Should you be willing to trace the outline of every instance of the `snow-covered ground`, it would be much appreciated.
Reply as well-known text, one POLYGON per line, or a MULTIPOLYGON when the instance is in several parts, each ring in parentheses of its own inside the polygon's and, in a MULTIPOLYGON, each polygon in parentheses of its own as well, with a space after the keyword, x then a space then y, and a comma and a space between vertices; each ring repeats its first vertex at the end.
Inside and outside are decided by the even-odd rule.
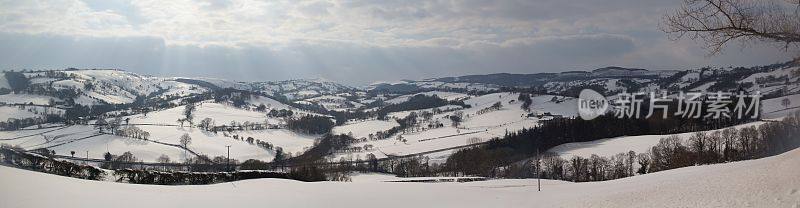
MULTIPOLYGON (((194 113, 194 122, 198 123, 205 118, 212 118, 216 126, 225 125, 230 125, 231 121, 235 121, 238 123, 242 123, 246 121, 251 122, 264 123, 265 120, 269 120, 270 124, 276 124, 281 121, 276 119, 267 117, 267 113, 241 109, 233 106, 210 102, 204 102, 197 105, 196 110, 194 113)), ((177 107, 148 113, 146 117, 143 114, 130 116, 131 119, 130 123, 166 124, 175 125, 179 124, 177 120, 184 117, 184 106, 179 106, 177 107)))
POLYGON ((395 104, 400 103, 407 101, 412 97, 418 95, 433 96, 435 95, 440 98, 446 100, 450 101, 455 100, 467 98, 469 97, 469 95, 461 93, 450 92, 436 91, 429 91, 431 92, 426 92, 409 95, 404 95, 388 100, 384 101, 387 103, 395 104))
POLYGON ((19 109, 18 107, 8 106, 0 106, 0 122, 4 122, 8 120, 9 119, 18 119, 33 118, 38 117, 40 116, 30 111, 19 109))
MULTIPOLYGON (((526 128, 530 128, 539 124, 539 119, 525 116, 529 113, 520 108, 522 102, 516 100, 520 94, 514 93, 494 93, 467 99, 463 101, 473 107, 462 110, 465 118, 458 128, 451 126, 452 122, 447 117, 455 112, 448 112, 434 115, 431 120, 441 122, 445 127, 402 133, 387 139, 354 144, 358 146, 371 145, 375 148, 371 151, 336 154, 336 158, 354 159, 366 158, 367 154, 373 154, 378 158, 387 157, 387 155, 407 155, 468 145, 477 142, 484 142, 496 137, 501 137, 508 132, 514 132, 526 128), (499 101, 504 106, 499 110, 478 114, 481 110, 491 106, 499 101), (402 140, 397 139, 402 136, 402 140)), ((533 102, 531 106, 532 112, 537 113, 549 112, 553 114, 568 116, 575 116, 577 108, 576 99, 572 98, 557 97, 562 102, 552 102, 554 96, 548 95, 532 97, 533 102)), ((443 151, 428 155, 432 162, 443 162, 452 151, 443 151)), ((347 129, 364 128, 373 128, 367 123, 363 122, 343 126, 347 129)), ((390 115, 399 118, 408 115, 410 111, 390 113, 390 115)), ((367 134, 381 129, 370 129, 367 134)), ((341 127, 337 127, 337 132, 341 132, 341 127)), ((416 110, 417 113, 427 110, 416 110)))
POLYGON ((762 118, 769 118, 767 119, 782 117, 792 114, 800 109, 800 94, 796 94, 792 95, 764 100, 761 101, 762 109, 762 118), (789 105, 786 106, 782 105, 784 100, 789 100, 789 105))
MULTIPOLYGON (((663 138, 669 137, 671 135, 642 135, 638 136, 627 136, 597 140, 593 141, 562 144, 552 148, 548 151, 559 155, 563 158, 568 159, 574 156, 580 156, 586 158, 590 157, 593 154, 600 156, 610 157, 619 153, 625 153, 629 151, 635 151, 637 154, 647 152, 663 138)), ((765 122, 753 122, 735 126, 733 127, 739 129, 746 127, 762 125, 765 122)), ((686 141, 694 132, 675 134, 682 140, 686 141)), ((722 130, 713 130, 706 132, 720 131, 722 130)))
POLYGON ((8 82, 5 77, 6 76, 0 76, 0 89, 6 88, 4 89, 9 89, 11 88, 8 82))
POLYGON ((55 101, 60 101, 59 99, 48 96, 37 95, 23 94, 14 94, 10 94, 0 95, 0 103, 13 104, 28 104, 32 103, 36 105, 48 105, 51 98, 55 101))
POLYGON ((289 110, 298 111, 298 110, 292 107, 280 102, 270 98, 261 96, 252 96, 250 100, 248 100, 248 103, 254 106, 265 105, 269 109, 277 109, 275 110, 285 109, 289 110))
MULTIPOLYGON (((155 162, 158 157, 163 154, 168 156, 174 161, 184 161, 186 153, 181 149, 176 147, 153 142, 111 135, 97 135, 99 131, 90 126, 75 125, 63 128, 53 128, 33 130, 7 131, 0 131, 0 143, 20 146, 26 149, 47 148, 55 151, 60 155, 70 155, 70 151, 75 151, 77 156, 86 157, 88 152, 88 158, 103 158, 103 154, 107 152, 118 155, 129 151, 141 161, 148 162, 155 162)), ((227 136, 221 132, 216 134, 195 128, 168 126, 137 126, 151 134, 150 140, 168 144, 180 145, 180 137, 185 133, 190 135, 192 141, 188 148, 195 152, 213 157, 227 154, 227 146, 231 146, 230 157, 241 161, 249 159, 257 159, 270 162, 274 156, 274 150, 267 150, 240 140, 233 139, 231 135, 236 134, 243 138, 252 137, 259 140, 268 142, 283 149, 288 153, 296 154, 312 146, 317 135, 303 135, 282 129, 273 129, 253 131, 239 131, 227 136)), ((188 156, 193 157, 190 153, 188 156)))
POLYGON ((357 176, 353 182, 318 182, 308 183, 279 179, 260 179, 210 185, 179 186, 138 185, 77 179, 0 166, 0 207, 189 207, 249 207, 266 205, 280 207, 402 207, 619 207, 800 207, 800 165, 800 149, 776 156, 762 159, 721 164, 689 167, 604 182, 576 183, 542 180, 542 192, 537 191, 536 180, 526 179, 510 179, 465 183, 409 183, 381 182, 392 177, 380 176, 357 176))
POLYGON ((354 138, 363 138, 368 137, 369 134, 373 134, 379 131, 385 131, 399 125, 396 121, 369 120, 366 121, 334 127, 332 130, 332 133, 337 135, 342 134, 347 134, 352 133, 354 138))
POLYGON ((168 96, 174 96, 181 97, 193 94, 199 94, 204 93, 209 91, 208 89, 199 87, 198 86, 184 83, 175 81, 164 81, 159 83, 159 86, 164 89, 167 89, 167 91, 163 92, 160 97, 165 98, 168 96))
MULTIPOLYGON (((640 136, 627 136, 597 140, 596 141, 572 143, 563 144, 550 149, 549 152, 557 153, 564 158, 569 158, 573 156, 589 157, 593 154, 609 157, 616 154, 624 152, 633 151, 640 153, 647 151, 658 143, 660 139, 671 135, 642 135, 640 136)), ((779 119, 786 116, 793 115, 800 110, 800 94, 793 95, 765 100, 761 101, 762 115, 762 119, 779 119), (780 103, 785 99, 790 100, 790 104, 786 108, 780 103)), ((752 126, 758 126, 765 122, 753 122, 751 123, 734 126, 736 128, 740 128, 752 126)), ((693 133, 682 133, 680 134, 674 134, 684 140, 688 139, 693 133)))
POLYGON ((64 113, 64 110, 55 108, 38 106, 25 106, 21 107, 17 106, 0 106, 0 122, 5 122, 9 119, 14 119, 37 118, 44 118, 48 115, 60 115, 64 113))
POLYGON ((283 148, 286 153, 290 152, 294 154, 312 146, 317 135, 306 135, 298 134, 288 130, 282 129, 253 130, 249 131, 236 131, 232 133, 222 132, 215 133, 201 130, 196 128, 182 127, 144 126, 138 126, 142 129, 151 133, 151 139, 172 144, 180 144, 180 138, 184 133, 189 134, 192 138, 192 143, 188 147, 192 150, 202 154, 206 154, 210 156, 216 156, 225 155, 227 150, 226 146, 231 145, 231 157, 243 161, 247 159, 257 159, 267 161, 271 161, 274 156, 274 151, 261 148, 243 141, 234 139, 232 135, 237 135, 241 138, 253 137, 255 139, 268 142, 276 146, 283 148))

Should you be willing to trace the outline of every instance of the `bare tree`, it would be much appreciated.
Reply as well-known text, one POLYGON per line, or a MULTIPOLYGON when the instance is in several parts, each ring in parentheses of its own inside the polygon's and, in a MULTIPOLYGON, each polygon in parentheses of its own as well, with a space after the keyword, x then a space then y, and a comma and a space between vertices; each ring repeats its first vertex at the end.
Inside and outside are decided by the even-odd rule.
POLYGON ((103 118, 99 118, 95 123, 95 128, 99 129, 99 132, 102 133, 103 133, 103 129, 108 126, 109 123, 103 118))
POLYGON ((200 125, 202 129, 208 131, 213 125, 213 119, 209 118, 203 118, 205 119, 201 120, 200 125))
POLYGON ((192 138, 187 134, 189 133, 184 133, 180 138, 179 143, 184 147, 185 153, 185 159, 186 157, 188 161, 187 149, 188 151, 188 145, 191 144, 192 138))
POLYGON ((454 127, 458 127, 463 120, 463 112, 461 111, 457 111, 448 117, 450 118, 452 122, 452 126, 454 127))
POLYGON ((167 166, 166 164, 171 162, 169 156, 162 154, 157 158, 157 162, 160 163, 164 164, 162 168, 165 172, 167 170, 167 166))
POLYGON ((688 140, 690 148, 697 153, 695 160, 696 164, 704 164, 707 162, 705 157, 707 152, 709 148, 710 139, 707 133, 702 131, 700 132, 696 132, 691 135, 688 140))
POLYGON ((642 174, 644 174, 649 173, 649 169, 651 161, 650 156, 648 153, 641 153, 637 155, 637 161, 639 165, 639 169, 638 169, 637 173, 642 174))
POLYGON ((784 110, 789 109, 787 108, 791 105, 791 101, 787 98, 789 97, 785 98, 781 100, 781 105, 786 109, 784 110))
POLYGON ((660 28, 669 35, 671 39, 675 40, 685 37, 695 40, 704 41, 709 51, 709 55, 715 55, 721 53, 723 47, 732 40, 741 40, 747 42, 757 41, 781 44, 786 51, 792 46, 797 46, 800 41, 800 1, 795 0, 684 0, 683 6, 672 14, 667 14, 664 18, 665 24, 660 28))
POLYGON ((170 161, 170 159, 168 155, 163 154, 161 155, 157 158, 157 162, 162 163, 169 163, 170 161))
POLYGON ((731 127, 724 129, 721 134, 722 139, 723 141, 722 142, 724 146, 723 150, 723 155, 724 161, 730 161, 733 159, 733 155, 732 155, 735 150, 735 143, 738 139, 739 134, 737 129, 732 127, 731 127))
POLYGON ((116 131, 120 128, 121 124, 122 121, 120 117, 116 117, 108 123, 108 128, 111 130, 112 134, 116 134, 116 131))
POLYGON ((190 126, 191 125, 193 124, 194 114, 196 108, 195 104, 191 103, 189 103, 185 105, 184 113, 185 119, 185 121, 189 122, 190 126))

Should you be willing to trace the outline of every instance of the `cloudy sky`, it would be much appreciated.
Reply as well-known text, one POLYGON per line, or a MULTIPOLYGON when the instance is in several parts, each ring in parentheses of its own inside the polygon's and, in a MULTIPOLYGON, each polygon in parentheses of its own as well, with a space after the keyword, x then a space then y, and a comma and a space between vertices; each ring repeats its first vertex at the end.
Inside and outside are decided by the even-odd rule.
POLYGON ((527 73, 587 70, 611 65, 655 69, 683 69, 701 66, 746 66, 768 64, 790 60, 787 53, 771 47, 730 47, 721 55, 707 58, 706 51, 691 40, 675 42, 668 40, 659 28, 662 16, 680 5, 680 0, 530 0, 526 1, 444 0, 365 0, 270 1, 262 0, 50 0, 0 0, 0 69, 117 68, 150 75, 215 77, 244 81, 277 80, 300 78, 321 78, 357 85, 378 81, 506 72, 513 73, 527 73))

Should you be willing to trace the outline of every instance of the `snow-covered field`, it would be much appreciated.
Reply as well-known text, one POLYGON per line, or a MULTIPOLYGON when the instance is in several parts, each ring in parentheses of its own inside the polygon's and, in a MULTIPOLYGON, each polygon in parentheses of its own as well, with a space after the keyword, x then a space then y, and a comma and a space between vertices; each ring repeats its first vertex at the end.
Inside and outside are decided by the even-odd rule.
POLYGON ((60 115, 64 113, 64 110, 55 108, 38 106, 25 106, 21 108, 18 106, 0 106, 0 122, 5 122, 9 119, 14 119, 37 118, 45 118, 46 116, 51 114, 56 115, 60 115))
MULTIPOLYGON (((86 157, 88 152, 88 158, 103 158, 103 154, 107 152, 117 155, 129 151, 141 161, 148 162, 155 162, 158 157, 163 154, 168 156, 174 161, 183 161, 186 153, 180 148, 148 141, 110 135, 97 135, 99 131, 90 126, 74 126, 32 130, 8 131, 0 131, 0 143, 20 146, 26 149, 47 148, 55 151, 60 155, 70 155, 70 151, 75 151, 77 156, 86 157)), ((230 158, 242 161, 249 159, 257 159, 267 161, 271 161, 274 156, 274 150, 267 150, 240 140, 233 139, 232 135, 226 136, 221 132, 217 134, 200 130, 196 128, 168 126, 137 126, 151 134, 150 140, 170 144, 179 145, 180 137, 185 133, 191 135, 192 141, 188 148, 195 152, 213 157, 227 154, 227 146, 231 146, 230 158)), ((240 131, 233 133, 245 138, 250 137, 268 142, 283 149, 288 153, 296 154, 312 146, 317 135, 303 135, 281 129, 269 129, 267 130, 240 131)), ((190 153, 188 156, 193 157, 190 153)))
MULTIPOLYGON (((593 154, 600 156, 610 157, 619 153, 625 153, 629 151, 635 151, 637 154, 649 151, 653 146, 657 145, 660 139, 668 137, 671 135, 641 135, 639 136, 627 136, 612 138, 598 140, 586 142, 580 142, 563 144, 552 148, 548 151, 559 155, 563 158, 568 159, 574 156, 578 156, 586 158, 590 157, 593 154)), ((752 122, 735 126, 733 127, 739 129, 752 126, 757 126, 762 124, 765 122, 752 122)), ((685 142, 694 132, 675 134, 685 142)), ((713 130, 706 132, 720 131, 722 130, 713 130)))
MULTIPOLYGON (((384 140, 371 141, 355 144, 359 146, 373 145, 374 151, 369 151, 337 154, 335 157, 349 159, 366 158, 367 154, 373 154, 378 158, 382 158, 388 155, 407 155, 468 145, 477 142, 483 142, 496 137, 502 137, 507 132, 513 132, 538 125, 540 119, 525 117, 528 113, 521 109, 521 102, 515 101, 520 94, 514 93, 494 93, 467 99, 463 101, 473 107, 462 110, 465 118, 458 128, 451 126, 452 122, 446 117, 454 113, 448 112, 434 115, 431 120, 441 122, 445 127, 403 133, 384 140), (504 106, 499 110, 479 114, 478 112, 496 103, 499 102, 504 106), (397 138, 401 137, 405 142, 397 138)), ((576 99, 559 97, 562 102, 552 102, 554 96, 546 95, 532 97, 531 110, 536 113, 549 112, 556 115, 575 116, 577 108, 576 99)), ((360 122, 336 128, 336 132, 347 133, 343 129, 369 129, 366 131, 352 131, 359 139, 362 135, 381 130, 370 123, 375 121, 360 122)), ((435 162, 441 162, 453 151, 445 151, 427 155, 435 162)), ((390 116, 403 117, 409 114, 409 111, 391 113, 390 116)), ((418 113, 426 110, 417 110, 418 113)))
MULTIPOLYGON (((212 118, 216 126, 225 125, 230 125, 231 121, 235 121, 238 123, 242 123, 246 121, 251 122, 263 123, 266 119, 272 124, 278 124, 279 120, 267 117, 266 113, 262 112, 241 109, 232 106, 210 102, 204 102, 197 105, 196 111, 194 113, 194 122, 196 123, 205 118, 212 118)), ((148 113, 146 117, 142 114, 130 116, 130 123, 164 124, 178 125, 177 119, 184 118, 184 106, 172 108, 148 113)), ((184 125, 188 126, 188 122, 184 125)))
POLYGON ((542 180, 542 192, 537 191, 536 180, 526 179, 508 179, 466 183, 409 183, 381 182, 393 177, 371 175, 354 177, 353 182, 316 182, 308 183, 279 179, 260 179, 210 185, 180 186, 138 185, 98 181, 89 181, 0 166, 0 207, 189 207, 242 207, 265 206, 288 207, 464 207, 700 207, 800 207, 800 165, 800 150, 794 150, 777 156, 755 160, 713 165, 689 167, 604 182, 576 183, 542 180))
POLYGON ((363 138, 368 137, 369 134, 373 134, 379 131, 384 131, 400 125, 395 121, 370 120, 366 121, 334 127, 332 130, 332 133, 337 135, 342 134, 347 134, 352 133, 354 138, 363 138))
POLYGON ((231 157, 243 161, 247 159, 255 159, 271 161, 274 156, 274 151, 263 149, 255 145, 251 145, 244 141, 234 139, 232 135, 238 135, 243 138, 252 137, 259 140, 268 142, 283 149, 294 154, 312 146, 317 135, 306 135, 298 134, 288 130, 280 129, 255 130, 247 131, 237 131, 225 136, 228 133, 218 132, 217 134, 195 128, 184 127, 140 126, 142 129, 151 133, 151 139, 172 144, 180 144, 180 137, 185 133, 190 135, 193 143, 189 145, 189 149, 202 154, 206 154, 210 156, 218 156, 225 155, 227 150, 226 146, 231 145, 231 157))
POLYGON ((8 82, 5 77, 6 76, 0 76, 0 89, 5 88, 5 89, 9 89, 11 88, 8 82))
POLYGON ((76 157, 84 157, 95 158, 103 158, 103 154, 107 152, 117 155, 129 151, 140 160, 148 162, 155 162, 157 157, 163 154, 168 155, 171 159, 176 160, 183 158, 183 150, 173 147, 140 140, 110 135, 98 135, 97 130, 90 126, 71 126, 64 128, 60 127, 44 129, 13 131, 4 131, 0 132, 0 143, 13 145, 17 145, 30 150, 40 148, 47 148, 54 151, 60 155, 70 155, 70 151, 76 151, 76 157))
POLYGON ((0 95, 0 103, 13 104, 28 104, 32 103, 36 105, 48 105, 50 99, 54 99, 54 101, 59 101, 58 99, 48 96, 37 95, 23 94, 7 94, 3 95, 0 95))
POLYGON ((764 100, 761 101, 762 109, 762 118, 776 118, 786 116, 800 110, 800 94, 796 94, 792 95, 764 100), (783 106, 782 104, 785 99, 789 101, 789 105, 783 106))
POLYGON ((38 117, 40 116, 32 112, 20 109, 18 107, 6 106, 0 106, 0 122, 4 122, 8 120, 9 119, 18 119, 31 118, 38 117))
MULTIPOLYGON (((564 158, 569 158, 573 156, 589 157, 593 154, 609 157, 616 154, 624 152, 633 151, 640 153, 647 151, 658 143, 660 139, 671 135, 642 135, 640 136, 627 136, 597 140, 596 141, 572 143, 563 144, 550 149, 549 152, 557 153, 564 158)), ((762 119, 779 119, 783 117, 795 114, 800 106, 800 94, 770 99, 761 101, 762 109, 762 119), (790 99, 790 104, 787 108, 780 104, 784 98, 790 99)), ((740 128, 752 126, 758 126, 765 122, 753 122, 751 123, 734 126, 736 128, 740 128)), ((680 134, 675 134, 685 141, 694 133, 682 133, 680 134)))
POLYGON ((395 104, 400 103, 407 101, 412 97, 417 95, 434 96, 434 95, 442 99, 450 101, 467 98, 470 96, 462 93, 449 92, 437 91, 429 91, 431 92, 426 92, 409 95, 404 95, 388 100, 384 101, 387 103, 395 104))

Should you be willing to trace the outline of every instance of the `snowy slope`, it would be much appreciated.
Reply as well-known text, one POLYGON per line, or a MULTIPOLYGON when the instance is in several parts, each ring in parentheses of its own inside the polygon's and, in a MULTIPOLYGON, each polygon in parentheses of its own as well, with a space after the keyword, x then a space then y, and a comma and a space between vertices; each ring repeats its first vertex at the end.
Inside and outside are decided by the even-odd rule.
POLYGON ((54 99, 55 101, 59 101, 59 99, 48 96, 37 95, 23 94, 14 94, 10 94, 0 95, 0 103, 13 104, 27 104, 32 103, 36 105, 48 105, 50 99, 54 99))
MULTIPOLYGON (((203 119, 208 117, 213 119, 216 125, 229 125, 231 121, 235 121, 241 123, 246 121, 262 123, 269 118, 271 123, 276 123, 280 121, 266 117, 266 113, 255 111, 246 110, 227 105, 210 102, 204 102, 197 105, 196 110, 194 113, 194 122, 198 123, 203 119)), ((141 115, 136 115, 130 116, 132 123, 163 124, 169 124, 176 125, 179 118, 184 118, 184 105, 172 108, 148 113, 147 116, 141 115)))
POLYGON ((333 134, 347 134, 352 133, 354 138, 364 138, 371 134, 375 133, 379 131, 384 131, 400 125, 395 121, 368 120, 370 121, 367 121, 349 124, 334 127, 332 131, 333 134))
POLYGON ((762 118, 776 118, 786 116, 794 113, 798 111, 800 107, 800 94, 796 94, 792 95, 764 100, 761 101, 762 109, 761 114, 762 118), (785 99, 789 101, 789 105, 785 106, 781 105, 785 99))
POLYGON ((3 76, 0 76, 0 89, 4 88, 6 89, 10 89, 10 86, 3 73, 3 76))
POLYGON ((426 92, 409 95, 404 95, 388 100, 384 101, 387 103, 394 104, 401 103, 407 101, 412 97, 418 95, 433 96, 435 95, 440 98, 446 100, 450 101, 468 98, 470 96, 462 93, 449 92, 437 91, 429 91, 431 92, 426 92))
MULTIPOLYGON (((55 151, 60 155, 68 155, 72 151, 77 152, 76 156, 85 157, 88 151, 88 158, 103 158, 103 153, 108 152, 118 155, 128 151, 134 154, 139 161, 154 162, 162 154, 169 156, 174 161, 183 161, 186 155, 183 149, 159 143, 180 145, 179 139, 185 133, 190 135, 192 141, 188 148, 200 154, 204 154, 211 157, 224 155, 228 152, 226 146, 231 146, 231 158, 243 161, 249 159, 257 159, 267 161, 271 161, 274 156, 274 150, 267 150, 240 140, 233 139, 231 134, 227 136, 223 133, 216 134, 189 127, 159 126, 137 126, 151 134, 150 140, 160 142, 160 143, 110 135, 98 135, 98 131, 91 126, 76 125, 72 126, 37 130, 0 131, 0 143, 12 145, 18 145, 26 149, 47 148, 55 151)), ((233 133, 245 138, 250 137, 268 142, 294 154, 312 146, 317 135, 301 135, 284 129, 269 129, 271 130, 245 131, 233 133)), ((189 153, 189 157, 195 157, 189 153)))
POLYGON ((118 155, 128 151, 134 154, 139 160, 149 162, 155 162, 157 157, 163 154, 168 155, 171 159, 176 160, 183 158, 183 150, 173 147, 140 140, 110 135, 98 135, 97 130, 90 126, 73 126, 64 128, 55 128, 39 130, 11 131, 0 132, 0 138, 7 139, 0 142, 12 145, 18 145, 26 149, 47 148, 56 152, 56 154, 69 156, 71 151, 75 151, 77 157, 102 158, 104 153, 109 152, 118 155))
POLYGON ((0 122, 4 122, 10 119, 40 118, 44 119, 48 115, 62 115, 64 112, 64 110, 55 108, 38 106, 23 106, 22 108, 14 106, 0 106, 0 122))
POLYGON ((40 117, 36 114, 25 110, 22 110, 16 107, 6 106, 0 106, 0 122, 3 122, 8 120, 9 119, 20 119, 29 118, 40 117))
MULTIPOLYGON (((638 153, 642 153, 648 151, 659 142, 660 138, 665 138, 671 135, 643 135, 639 136, 627 136, 612 138, 598 140, 586 142, 582 142, 562 144, 552 148, 548 151, 558 154, 563 158, 568 159, 574 156, 579 156, 587 158, 594 154, 601 156, 609 157, 619 153, 627 152, 632 150, 638 153)), ((746 127, 762 125, 765 122, 753 122, 735 126, 733 127, 739 129, 746 127)), ((688 133, 673 134, 685 141, 694 133, 692 132, 688 133)), ((708 133, 721 130, 706 131, 708 133)))
POLYGON ((192 143, 188 148, 199 153, 211 156, 225 155, 227 150, 225 146, 231 145, 231 157, 242 161, 248 159, 255 159, 271 161, 274 156, 274 151, 263 149, 255 145, 248 144, 244 141, 234 139, 232 135, 237 135, 244 138, 251 137, 259 140, 266 141, 276 146, 283 148, 286 152, 290 152, 294 153, 299 152, 313 145, 314 140, 318 135, 304 135, 281 129, 273 129, 253 131, 237 131, 232 133, 220 132, 216 134, 212 132, 203 131, 196 128, 182 127, 140 126, 142 129, 151 133, 152 140, 173 144, 180 144, 180 137, 184 134, 189 134, 192 139, 192 143))
MULTIPOLYGON (((335 157, 349 159, 366 158, 366 154, 373 154, 378 158, 382 158, 388 155, 407 155, 468 145, 477 142, 484 142, 496 137, 501 137, 508 132, 514 132, 526 128, 530 128, 539 124, 539 119, 525 116, 529 114, 520 108, 522 102, 511 102, 519 97, 518 93, 493 93, 464 100, 471 108, 462 110, 465 119, 458 128, 451 126, 452 122, 447 117, 455 112, 447 112, 433 115, 432 121, 442 123, 445 127, 400 133, 390 138, 354 144, 356 146, 372 145, 375 150, 369 151, 336 154, 335 157), (500 110, 479 114, 481 110, 491 106, 499 101, 503 106, 500 110)), ((575 98, 558 98, 564 102, 557 103, 550 100, 555 96, 547 95, 533 97, 532 111, 538 113, 549 112, 555 114, 567 116, 572 116, 576 115, 577 106, 575 98)), ((443 159, 453 151, 444 151, 427 156, 434 158, 443 159)), ((362 126, 358 128, 370 128, 369 124, 356 123, 348 125, 348 129, 354 126, 362 126)), ((410 112, 393 112, 390 116, 401 118, 410 112)), ((365 132, 358 135, 370 134, 365 132)), ((418 110, 417 113, 425 110, 418 110)), ((421 125, 426 126, 427 122, 421 125)), ((437 160, 436 163, 444 160, 437 160)), ((374 129, 370 132, 378 131, 374 129)), ((356 136, 360 138, 364 136, 356 136)))
POLYGON ((389 183, 379 180, 356 180, 352 183, 334 182, 307 183, 278 179, 261 179, 211 185, 193 186, 174 186, 136 185, 84 180, 52 175, 0 166, 0 184, 4 185, 0 192, 0 207, 176 207, 247 207, 269 205, 279 207, 374 207, 378 204, 386 208, 430 207, 663 207, 800 207, 800 180, 796 180, 800 169, 800 150, 795 150, 777 156, 756 160, 714 165, 688 167, 605 182, 577 183, 543 180, 541 192, 536 191, 536 180, 509 179, 467 183, 389 183))

